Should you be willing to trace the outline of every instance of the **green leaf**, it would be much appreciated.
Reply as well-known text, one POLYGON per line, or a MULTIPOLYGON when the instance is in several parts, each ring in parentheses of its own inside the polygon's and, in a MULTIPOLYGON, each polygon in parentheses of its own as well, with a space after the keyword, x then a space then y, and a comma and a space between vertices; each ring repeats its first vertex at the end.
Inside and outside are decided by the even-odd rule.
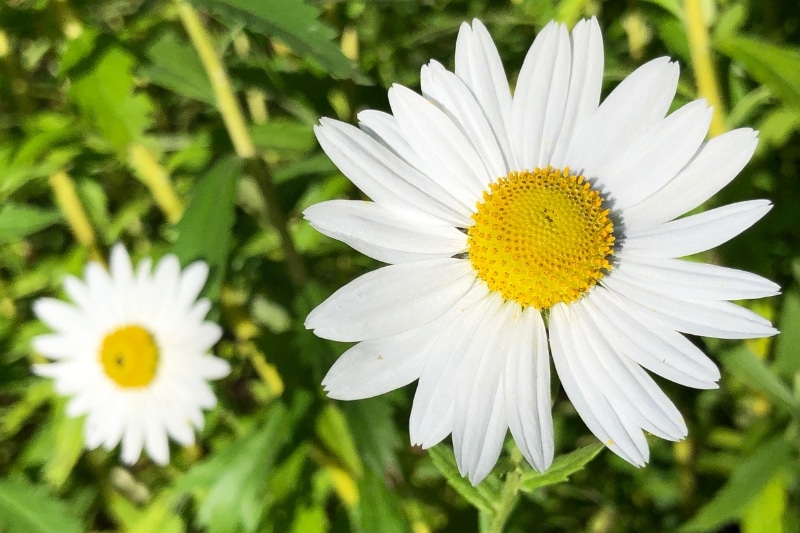
POLYGON ((208 171, 195 186, 194 194, 185 213, 177 225, 178 237, 172 249, 183 265, 198 260, 203 260, 208 264, 210 271, 209 279, 204 291, 205 296, 213 299, 219 291, 225 272, 230 245, 235 214, 234 204, 236 189, 236 184, 241 172, 241 161, 232 155, 221 160, 208 171))
POLYGON ((335 454, 338 458, 355 477, 359 477, 362 473, 362 467, 360 459, 346 421, 341 411, 333 405, 327 405, 319 415, 316 422, 316 432, 328 450, 335 454))
MULTIPOLYGON (((133 68, 136 58, 118 45, 111 43, 103 43, 91 32, 86 31, 70 44, 70 48, 89 48, 91 54, 75 59, 75 63, 68 73, 71 81, 69 95, 78 105, 85 117, 92 123, 111 146, 127 161, 127 146, 142 137, 145 131, 151 127, 153 105, 144 93, 134 94, 133 68)), ((64 56, 81 55, 81 53, 68 50, 64 56)))
POLYGON ((178 492, 192 490, 205 495, 201 500, 197 515, 198 522, 217 533, 245 531, 255 531, 262 516, 269 507, 269 496, 265 490, 275 459, 289 436, 291 427, 287 409, 281 404, 274 404, 264 424, 252 434, 238 441, 231 447, 189 470, 176 486, 178 492))
POLYGON ((84 450, 83 426, 84 418, 72 418, 66 415, 66 401, 60 399, 56 417, 55 440, 54 445, 43 470, 45 480, 52 486, 58 489, 62 487, 69 477, 73 469, 82 455, 84 450))
POLYGON ((292 533, 325 533, 329 531, 330 525, 324 508, 319 505, 314 505, 309 507, 302 506, 296 510, 295 515, 290 531, 292 533))
POLYGON ((402 500, 396 492, 391 491, 383 479, 368 469, 359 481, 359 493, 360 497, 358 505, 354 511, 355 517, 355 522, 359 527, 358 531, 370 532, 374 531, 384 533, 409 533, 408 520, 402 511, 402 500))
POLYGON ((79 533, 83 530, 79 521, 69 513, 66 505, 62 502, 48 494, 44 487, 32 485, 20 477, 9 479, 0 479, 0 525, 6 533, 79 533))
POLYGON ((147 77, 154 84, 163 87, 185 97, 203 102, 216 108, 216 100, 211 86, 196 52, 189 44, 179 39, 173 33, 165 33, 152 44, 146 51, 146 55, 150 63, 143 66, 138 72, 147 77))
POLYGON ((786 472, 782 471, 773 477, 757 497, 749 505, 741 521, 742 533, 783 533, 783 521, 787 506, 788 492, 786 472))
POLYGON ((335 32, 320 20, 319 9, 301 0, 193 0, 195 4, 207 7, 217 14, 244 24, 252 31, 278 38, 300 55, 315 60, 333 76, 339 78, 350 78, 362 83, 370 81, 354 67, 333 41, 336 36, 335 32))
POLYGON ((452 487, 467 501, 480 511, 493 515, 495 511, 494 506, 494 498, 487 497, 488 495, 482 492, 459 473, 452 450, 447 446, 440 444, 429 449, 428 452, 435 465, 452 487))
POLYGON ((799 412, 800 408, 789 387, 773 372, 767 367, 765 363, 748 349, 746 345, 742 344, 736 348, 725 353, 720 359, 726 369, 742 382, 765 395, 778 407, 787 409, 791 412, 799 412))
POLYGON ((778 322, 778 327, 782 333, 775 338, 775 358, 774 367, 777 372, 786 378, 791 379, 800 369, 800 357, 798 357, 798 347, 800 347, 800 293, 795 287, 785 293, 783 304, 778 322))
POLYGON ((4 244, 17 241, 51 225, 55 222, 60 219, 60 215, 57 211, 30 206, 10 203, 4 203, 0 208, 0 244, 4 244))
POLYGON ((316 142, 312 126, 292 120, 284 119, 273 119, 265 123, 252 126, 250 131, 253 142, 259 149, 286 149, 306 152, 315 146, 316 142))
POLYGON ((753 38, 737 36, 724 36, 714 42, 716 48, 741 64, 754 79, 767 86, 788 106, 800 111, 800 71, 797 67, 800 62, 800 49, 776 45, 753 38))
POLYGON ((568 480, 570 475, 584 468, 604 447, 601 443, 596 443, 557 457, 549 469, 542 473, 532 470, 525 473, 521 476, 520 483, 520 489, 522 492, 531 493, 543 487, 563 482, 568 480))
POLYGON ((756 452, 741 462, 731 475, 729 481, 720 489, 712 500, 702 508, 692 520, 682 526, 681 531, 711 531, 742 516, 751 502, 756 498, 779 471, 791 460, 792 445, 781 436, 764 444, 760 444, 756 452))

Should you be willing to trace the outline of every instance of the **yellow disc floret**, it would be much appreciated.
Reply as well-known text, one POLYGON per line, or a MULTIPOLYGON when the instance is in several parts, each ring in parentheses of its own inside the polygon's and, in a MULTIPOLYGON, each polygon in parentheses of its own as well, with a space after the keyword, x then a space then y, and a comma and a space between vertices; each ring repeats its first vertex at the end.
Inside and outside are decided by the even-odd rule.
POLYGON ((100 351, 100 359, 107 375, 120 386, 127 388, 145 387, 154 379, 158 365, 159 355, 159 350, 152 335, 145 329, 136 325, 128 325, 115 330, 110 333, 103 339, 100 351))
POLYGON ((597 283, 611 267, 609 260, 614 246, 613 224, 600 194, 581 176, 570 175, 569 169, 538 168, 532 171, 513 172, 491 184, 472 217, 475 223, 468 231, 469 259, 479 278, 486 282, 490 290, 499 292, 505 299, 540 309, 547 309, 560 302, 568 303, 576 300, 597 283))

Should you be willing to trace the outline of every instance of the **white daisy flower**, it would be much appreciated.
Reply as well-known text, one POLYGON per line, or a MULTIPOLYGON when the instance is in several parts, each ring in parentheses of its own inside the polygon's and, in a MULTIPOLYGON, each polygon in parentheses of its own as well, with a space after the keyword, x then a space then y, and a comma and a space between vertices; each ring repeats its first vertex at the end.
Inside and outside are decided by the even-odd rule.
POLYGON ((410 419, 411 441, 427 449, 451 434, 460 471, 476 484, 488 474, 498 458, 507 428, 532 467, 544 471, 553 460, 550 378, 550 356, 567 395, 590 430, 614 452, 636 466, 645 465, 649 455, 645 431, 669 440, 681 440, 688 432, 682 416, 645 370, 693 388, 714 388, 720 375, 716 365, 680 333, 736 339, 775 335, 769 321, 728 301, 776 295, 780 288, 759 276, 718 266, 676 259, 713 248, 744 231, 772 208, 767 200, 746 201, 677 219, 704 202, 732 180, 753 154, 758 138, 752 129, 739 129, 704 142, 712 112, 703 100, 695 101, 666 116, 678 84, 678 66, 667 58, 653 60, 634 71, 599 105, 603 68, 603 44, 599 25, 595 19, 579 22, 570 35, 564 26, 552 22, 539 33, 525 59, 512 97, 493 39, 479 20, 461 26, 456 45, 454 74, 433 60, 421 70, 422 96, 398 84, 388 91, 392 114, 369 110, 359 114, 360 129, 325 118, 315 130, 322 148, 345 175, 373 201, 328 201, 304 211, 313 227, 388 265, 341 288, 307 317, 306 326, 322 337, 338 341, 360 341, 335 363, 322 383, 332 398, 349 400, 376 396, 419 379, 410 419))
POLYGON ((56 391, 71 398, 67 406, 68 416, 87 415, 84 425, 86 445, 90 450, 101 445, 110 450, 122 441, 121 461, 131 464, 138 460, 143 447, 155 463, 166 464, 169 460, 168 435, 182 445, 194 444, 194 430, 203 428, 203 410, 216 406, 216 397, 206 381, 225 377, 231 370, 227 362, 207 353, 221 336, 221 327, 204 319, 210 308, 209 300, 197 298, 207 279, 208 267, 204 262, 195 262, 182 271, 174 254, 163 257, 151 273, 152 260, 141 260, 134 272, 128 253, 122 245, 116 244, 111 251, 109 273, 98 263, 90 262, 85 269, 85 281, 68 275, 63 286, 73 304, 50 298, 40 298, 33 306, 36 316, 55 331, 33 338, 33 349, 56 362, 34 365, 34 372, 53 379, 56 391))

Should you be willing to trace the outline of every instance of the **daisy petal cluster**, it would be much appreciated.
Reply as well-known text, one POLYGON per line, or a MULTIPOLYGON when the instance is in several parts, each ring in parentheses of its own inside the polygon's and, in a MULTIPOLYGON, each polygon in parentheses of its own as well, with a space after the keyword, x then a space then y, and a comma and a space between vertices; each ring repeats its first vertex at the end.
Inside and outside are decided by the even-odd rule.
POLYGON ((537 36, 525 59, 512 95, 497 49, 481 21, 461 25, 456 44, 454 73, 433 60, 421 70, 421 94, 397 84, 389 90, 391 114, 370 110, 359 113, 359 127, 324 118, 315 130, 321 146, 336 165, 371 201, 329 201, 310 207, 304 214, 315 229, 389 265, 364 275, 340 289, 307 316, 306 326, 323 338, 356 343, 332 367, 322 383, 332 398, 351 400, 375 396, 418 380, 410 421, 410 440, 427 448, 451 435, 460 472, 476 484, 492 470, 509 430, 526 459, 537 470, 549 468, 554 454, 550 382, 551 359, 565 392, 590 430, 612 451, 636 466, 646 464, 649 454, 645 432, 675 441, 688 434, 683 417, 648 372, 693 388, 714 388, 720 376, 717 366, 683 334, 739 339, 775 335, 770 322, 731 301, 778 294, 777 285, 751 273, 680 259, 725 243, 752 225, 772 208, 767 200, 746 201, 683 217, 729 183, 753 155, 758 136, 752 129, 739 129, 705 141, 713 111, 700 99, 668 114, 680 78, 677 64, 663 57, 640 66, 600 102, 604 55, 600 27, 595 19, 580 21, 571 33, 562 25, 550 22, 537 36))
POLYGON ((207 353, 221 336, 221 327, 204 319, 210 308, 209 301, 198 296, 207 279, 208 267, 204 262, 195 262, 182 271, 177 258, 171 254, 162 258, 153 269, 151 259, 142 260, 134 269, 126 249, 119 244, 112 247, 109 272, 95 262, 87 264, 83 280, 70 276, 65 279, 64 289, 72 303, 50 298, 38 299, 34 305, 34 313, 54 332, 34 337, 33 349, 55 362, 34 365, 34 373, 53 379, 58 394, 71 397, 67 405, 67 414, 72 417, 86 415, 84 429, 86 446, 90 449, 102 446, 110 451, 121 442, 121 460, 126 463, 135 463, 143 450, 158 464, 169 462, 168 436, 184 446, 194 444, 194 431, 203 427, 203 410, 216 406, 216 398, 207 382, 225 377, 230 371, 228 363, 207 353))

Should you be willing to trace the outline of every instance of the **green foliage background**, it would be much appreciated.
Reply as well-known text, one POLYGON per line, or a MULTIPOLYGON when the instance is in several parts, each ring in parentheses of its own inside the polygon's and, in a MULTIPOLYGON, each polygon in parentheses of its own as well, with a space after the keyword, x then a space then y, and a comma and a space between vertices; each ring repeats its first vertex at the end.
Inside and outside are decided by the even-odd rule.
POLYGON ((3 533, 103 531, 156 532, 394 532, 533 531, 695 531, 800 532, 800 291, 800 214, 800 14, 794 1, 705 0, 699 20, 680 0, 374 0, 195 0, 193 8, 179 0, 10 0, 0 7, 0 526, 3 533), (345 345, 318 340, 301 326, 309 310, 342 284, 379 265, 311 229, 299 215, 306 206, 323 200, 360 195, 319 150, 311 128, 321 115, 352 122, 361 108, 388 109, 386 88, 395 82, 418 88, 420 66, 433 57, 451 67, 459 23, 479 16, 490 28, 512 81, 536 32, 552 18, 569 24, 596 14, 605 33, 606 66, 604 94, 637 66, 654 56, 671 55, 683 67, 675 108, 698 97, 689 28, 707 29, 727 129, 748 125, 761 131, 758 152, 739 178, 712 201, 715 205, 748 198, 772 198, 776 208, 756 227, 703 259, 759 273, 781 284, 783 296, 749 304, 783 330, 776 339, 734 342, 694 338, 724 368, 720 390, 696 391, 662 382, 688 421, 689 439, 675 444, 651 438, 652 464, 640 470, 601 450, 561 391, 554 400, 557 464, 543 477, 528 469, 510 442, 494 473, 476 489, 460 478, 446 444, 427 453, 409 446, 407 425, 413 386, 374 399, 348 403, 327 401, 318 383, 345 345), (208 415, 196 447, 172 447, 172 463, 162 469, 144 458, 131 468, 121 466, 116 452, 84 451, 80 420, 69 419, 48 381, 32 376, 30 338, 45 329, 32 315, 31 302, 44 295, 59 295, 64 274, 79 274, 90 257, 105 257, 111 243, 124 241, 135 258, 176 253, 184 264, 201 257, 213 270, 205 293, 215 304, 212 316, 226 331, 215 352, 232 363, 232 374, 215 385, 220 405, 208 415), (227 101, 212 85, 200 57, 219 57, 236 99, 227 101), (69 210, 72 187, 89 218, 87 227, 69 210), (209 42, 206 50, 190 38, 192 12, 209 42), (232 101, 244 109, 244 124, 226 123, 232 101))

